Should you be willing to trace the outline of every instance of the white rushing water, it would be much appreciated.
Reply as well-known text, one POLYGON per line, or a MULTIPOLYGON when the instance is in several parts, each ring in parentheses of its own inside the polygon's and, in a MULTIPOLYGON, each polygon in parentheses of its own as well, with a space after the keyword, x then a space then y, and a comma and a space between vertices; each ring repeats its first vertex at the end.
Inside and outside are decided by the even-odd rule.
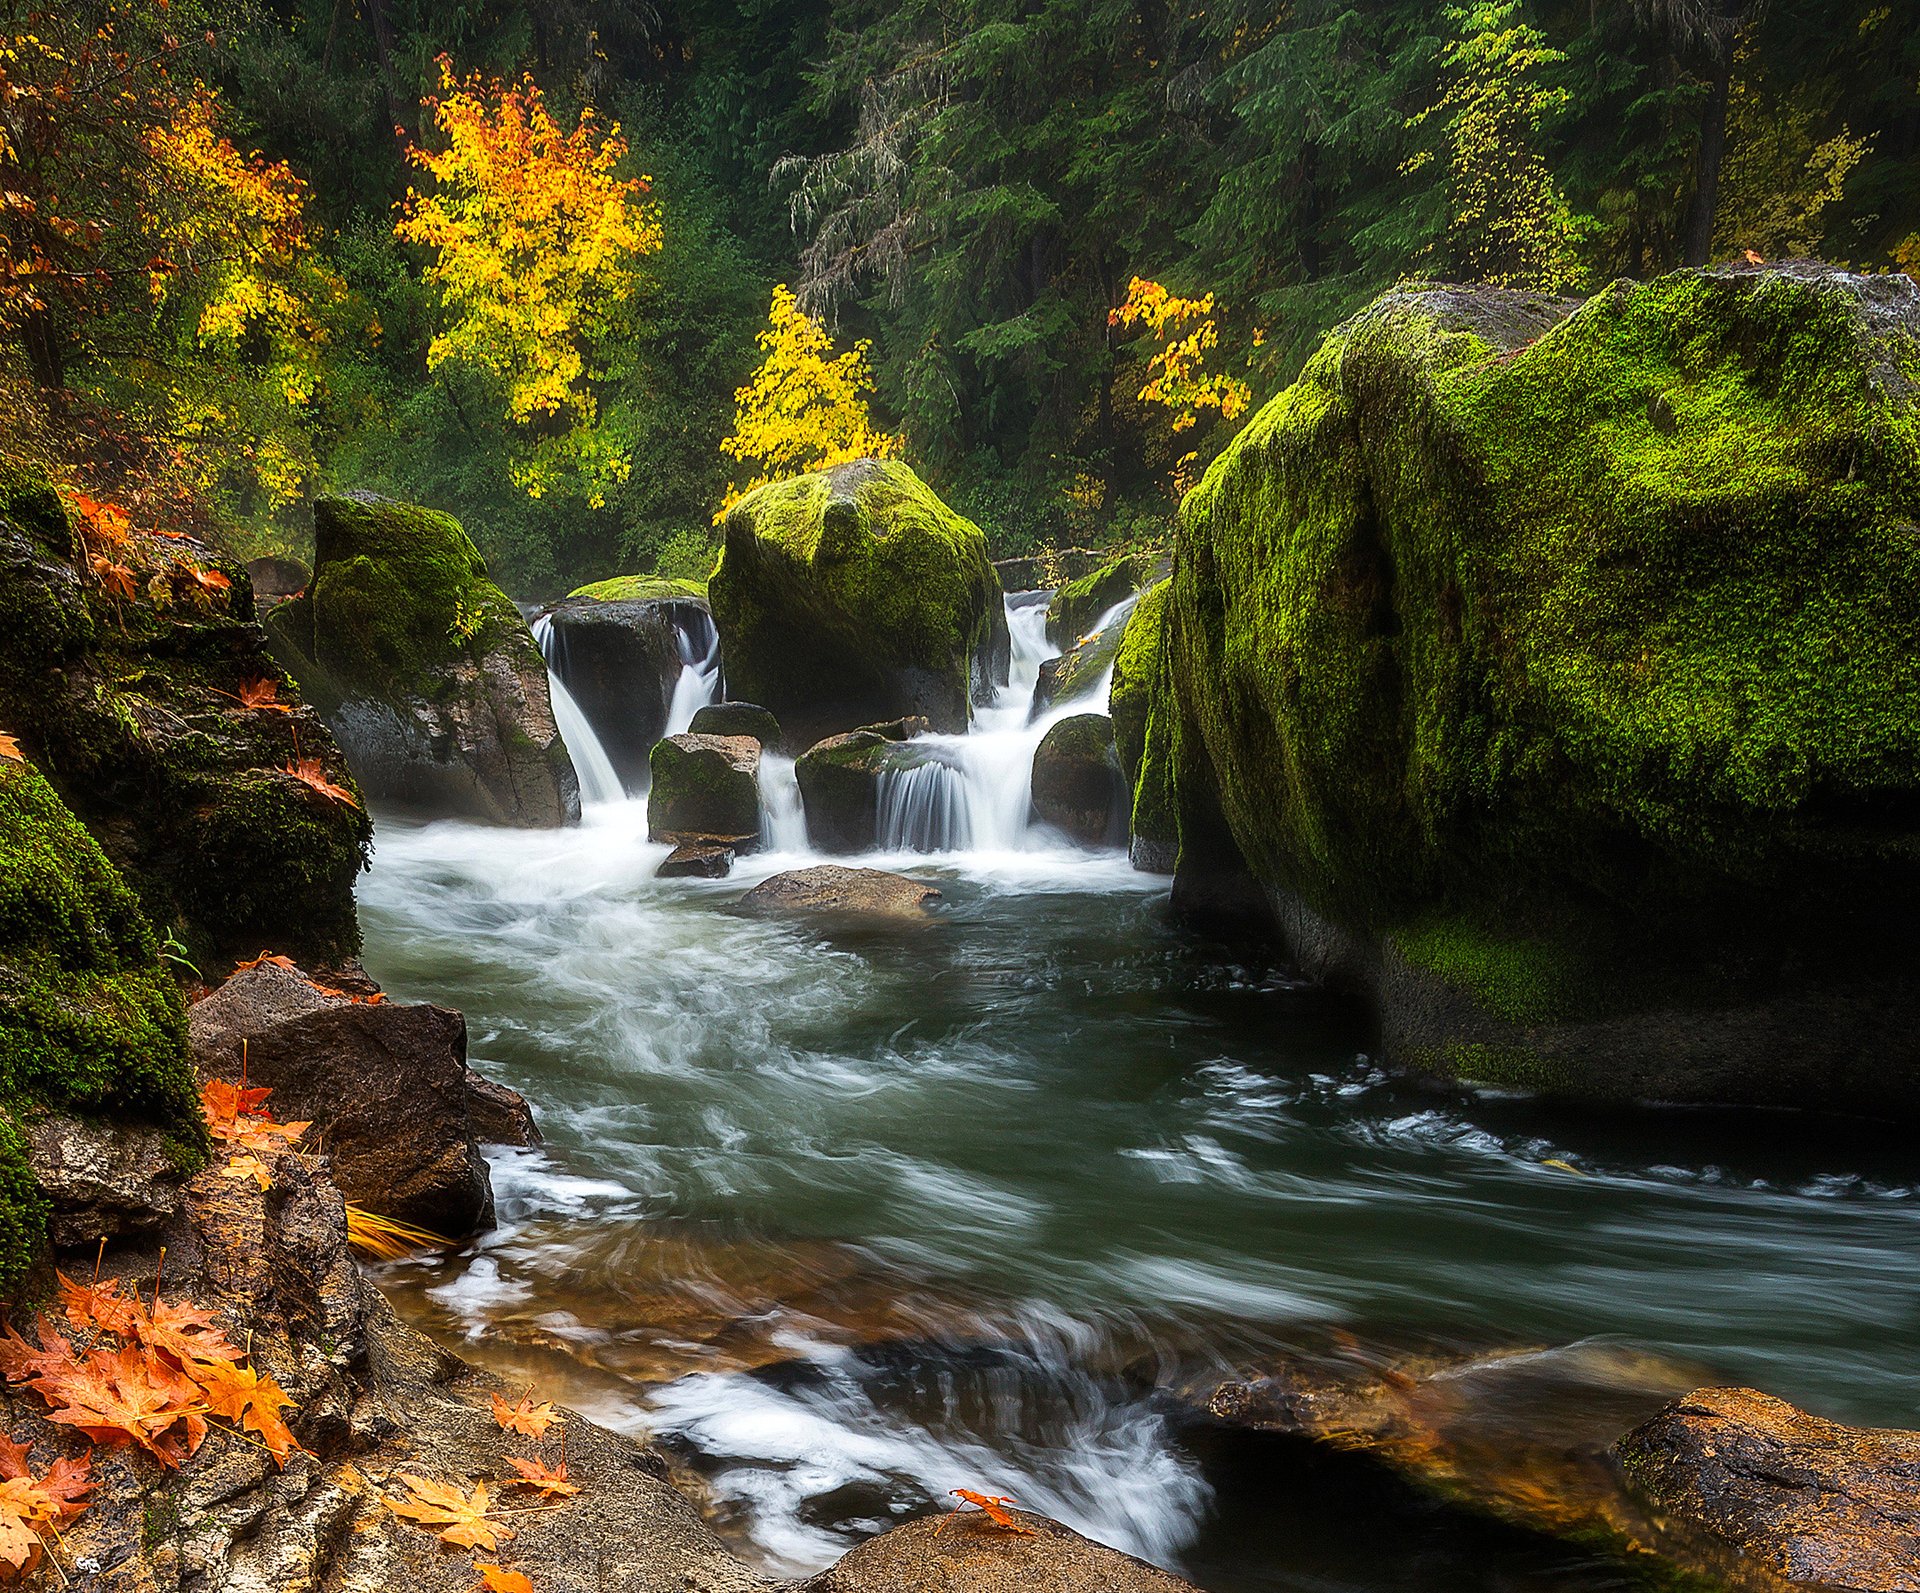
POLYGON ((555 722, 578 776, 583 804, 619 803, 627 799, 621 780, 589 720, 552 667, 553 630, 551 616, 542 616, 533 623, 533 634, 548 665, 548 681, 555 722))
POLYGON ((664 735, 671 736, 686 732, 699 709, 718 700, 721 684, 721 650, 718 630, 704 610, 682 604, 681 609, 701 616, 699 621, 681 625, 678 630, 682 669, 670 702, 664 735))

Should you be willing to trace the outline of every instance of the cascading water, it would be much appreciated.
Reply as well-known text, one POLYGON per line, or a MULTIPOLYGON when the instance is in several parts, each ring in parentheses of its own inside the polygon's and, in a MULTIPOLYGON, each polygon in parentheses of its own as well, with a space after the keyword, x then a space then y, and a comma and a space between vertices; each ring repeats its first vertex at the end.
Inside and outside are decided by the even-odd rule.
POLYGON ((770 853, 800 853, 809 849, 804 811, 793 759, 764 751, 759 765, 758 780, 761 804, 760 842, 763 851, 770 853))
POLYGON ((618 803, 626 798, 621 780, 593 728, 556 671, 554 658, 555 636, 551 616, 542 615, 533 622, 532 630, 548 668, 549 690, 555 721, 578 776, 584 804, 618 803))
POLYGON ((721 683, 720 637, 707 610, 688 604, 676 605, 676 619, 682 668, 671 699, 664 734, 670 736, 686 732, 699 709, 717 700, 721 683))

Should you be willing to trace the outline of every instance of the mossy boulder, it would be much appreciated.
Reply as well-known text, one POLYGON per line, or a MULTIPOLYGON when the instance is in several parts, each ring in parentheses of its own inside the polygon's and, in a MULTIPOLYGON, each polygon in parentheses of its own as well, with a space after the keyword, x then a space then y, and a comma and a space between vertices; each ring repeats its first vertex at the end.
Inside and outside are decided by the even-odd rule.
POLYGON ((667 600, 684 598, 704 601, 707 596, 707 582, 650 575, 630 575, 612 578, 580 587, 568 594, 570 598, 587 599, 605 602, 629 602, 667 600))
POLYGON ((649 787, 651 748, 666 732, 674 698, 688 654, 703 658, 711 648, 715 628, 703 600, 685 596, 611 600, 576 595, 553 606, 545 615, 544 650, 548 664, 588 720, 628 794, 637 796, 649 787))
POLYGON ((1120 845, 1124 841, 1128 814, 1128 790, 1116 751, 1112 721, 1105 715, 1083 714, 1066 717, 1050 727, 1035 750, 1031 780, 1032 804, 1038 817, 1080 844, 1093 847, 1120 845))
POLYGON ((335 966, 360 948, 352 885, 364 864, 371 826, 356 801, 329 795, 301 777, 302 763, 352 796, 353 781, 325 725, 269 656, 246 574, 191 537, 134 532, 97 555, 84 546, 47 483, 0 468, 0 726, 17 736, 138 892, 151 918, 183 939, 196 959, 211 964, 270 948, 335 966), (124 586, 111 590, 91 574, 94 555, 120 567, 124 586))
POLYGON ((1063 653, 1044 661, 1038 670, 1029 718, 1037 718, 1047 709, 1084 699, 1092 706, 1106 707, 1103 690, 1115 665, 1121 647, 1128 614, 1124 614, 1114 622, 1063 653))
POLYGON ((1677 273, 1643 285, 1619 282, 1585 305, 1494 289, 1397 289, 1340 328, 1213 464, 1184 504, 1165 621, 1167 699, 1153 695, 1135 809, 1165 765, 1183 875, 1233 855, 1267 891, 1300 952, 1375 994, 1389 1056, 1453 1073, 1586 1096, 1783 1102, 1906 1114, 1920 1109, 1913 983, 1898 954, 1920 872, 1920 539, 1920 286, 1807 266, 1677 273))
POLYGON ((719 840, 735 843, 735 850, 749 850, 758 834, 760 814, 758 771, 762 748, 753 737, 688 734, 665 738, 652 748, 652 787, 648 804, 649 839, 674 843, 719 840))
POLYGON ((0 1292, 15 1282, 46 1242, 49 1203, 27 1158, 26 1131, 50 1113, 79 1119, 107 1131, 130 1124, 158 1131, 183 1173, 205 1160, 206 1140, 187 1052, 185 1006, 136 896, 84 827, 33 767, 0 759, 0 1292))
POLYGON ((1107 710, 1113 722, 1116 751, 1129 789, 1135 784, 1145 750, 1148 717, 1154 680, 1163 655, 1164 618, 1170 583, 1165 578, 1144 592, 1126 619, 1114 660, 1107 710))
POLYGON ((315 506, 316 570, 306 595, 276 608, 268 624, 281 658, 326 717, 367 795, 433 813, 531 828, 574 823, 581 813, 577 778, 553 717, 544 661, 518 609, 487 576, 485 563, 456 519, 436 511, 367 494, 319 499, 315 506))
POLYGON ((1101 617, 1127 598, 1168 574, 1164 555, 1148 551, 1125 554, 1106 562, 1098 569, 1057 589, 1047 610, 1046 633, 1051 644, 1065 651, 1073 649, 1082 637, 1090 633, 1101 617))
POLYGON ((866 727, 817 742, 795 762, 795 773, 802 797, 809 841, 818 851, 842 855, 870 852, 879 845, 883 785, 888 775, 918 768, 937 757, 935 751, 889 731, 905 728, 897 724, 866 727))
POLYGON ((973 703, 986 702, 1007 676, 1010 654, 1002 596, 980 529, 945 505, 903 463, 867 460, 763 486, 740 500, 726 515, 724 547, 708 591, 724 647, 729 691, 772 709, 798 746, 875 720, 923 714, 941 731, 963 732, 973 703))
POLYGON ((750 702, 729 701, 705 705, 696 712, 689 727, 692 733, 728 736, 749 736, 759 741, 765 749, 781 745, 782 734, 779 722, 770 710, 750 702))

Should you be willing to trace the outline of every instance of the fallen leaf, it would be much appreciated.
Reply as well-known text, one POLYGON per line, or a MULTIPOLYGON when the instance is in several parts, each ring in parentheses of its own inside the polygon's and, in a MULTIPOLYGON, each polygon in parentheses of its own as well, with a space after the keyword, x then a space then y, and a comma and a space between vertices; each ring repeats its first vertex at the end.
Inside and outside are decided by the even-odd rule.
POLYGON ((243 684, 237 692, 222 692, 221 695, 230 697, 248 710, 273 711, 288 714, 294 713, 294 706, 281 701, 278 696, 279 688, 278 682, 268 677, 263 677, 243 684))
POLYGON ((143 1307, 138 1300, 119 1295, 116 1279, 97 1280, 85 1286, 76 1284, 63 1273, 55 1272, 62 1306, 70 1322, 76 1327, 92 1327, 122 1336, 130 1336, 143 1315, 143 1307))
POLYGON ((152 1348, 174 1356, 179 1362, 238 1362, 244 1358, 244 1352, 230 1342, 225 1333, 211 1314, 190 1302, 157 1302, 150 1312, 142 1312, 133 1329, 137 1337, 152 1348))
POLYGON ((57 1408, 49 1411, 48 1420, 77 1428, 102 1445, 138 1444, 170 1468, 197 1449, 205 1434, 204 1407, 197 1402, 195 1386, 151 1352, 132 1345, 113 1351, 91 1349, 84 1362, 53 1370, 33 1379, 30 1384, 57 1408), (184 1438, 165 1442, 176 1423, 185 1429, 184 1438))
POLYGON ((22 763, 26 761, 15 738, 9 734, 0 733, 0 758, 22 763))
POLYGON ((491 1593, 534 1593, 532 1581, 524 1574, 504 1567, 495 1563, 475 1562, 475 1570, 480 1574, 482 1586, 491 1593))
POLYGON ((515 1536, 507 1525, 487 1518, 490 1500, 485 1483, 478 1483, 469 1495, 456 1486, 403 1472, 399 1477, 414 1497, 406 1499, 385 1498, 385 1505, 394 1513, 428 1527, 438 1527, 440 1540, 471 1549, 497 1550, 500 1543, 515 1536))
POLYGON ((137 587, 133 571, 128 567, 101 556, 95 556, 91 561, 91 566, 102 585, 108 592, 122 599, 132 601, 137 595, 137 587))
MULTIPOLYGON (((1004 1507, 1013 1505, 1017 1502, 1009 1496, 994 1496, 964 1488, 957 1488, 950 1491, 965 1504, 975 1505, 996 1526, 1023 1535, 1038 1535, 1034 1529, 1019 1521, 1004 1507)), ((942 1533, 961 1510, 957 1509, 945 1517, 935 1531, 935 1537, 942 1533)))
POLYGON ((255 1434, 279 1463, 284 1463, 289 1451, 300 1447, 281 1418, 280 1411, 296 1405, 271 1376, 264 1377, 249 1368, 225 1364, 196 1365, 187 1370, 204 1393, 208 1412, 255 1434))
POLYGON ((271 1173, 263 1162, 256 1156, 248 1154, 231 1158, 223 1172, 223 1176, 234 1179, 251 1178, 262 1192, 272 1188, 271 1173))
POLYGON ((332 781, 328 776, 324 766, 318 759, 301 758, 284 764, 282 771, 329 799, 357 808, 361 805, 350 790, 332 781))
POLYGON ((256 957, 236 964, 235 973, 266 965, 274 966, 297 971, 296 965, 291 958, 281 954, 272 954, 264 950, 256 957))
POLYGON ((496 1393, 492 1398, 493 1416, 500 1428, 537 1440, 542 1438, 549 1427, 557 1421, 552 1402, 532 1405, 530 1395, 522 1398, 516 1405, 510 1406, 496 1393))
POLYGON ((38 1529, 52 1526, 59 1518, 59 1507, 31 1477, 13 1477, 0 1483, 0 1562, 14 1570, 21 1570, 38 1558, 44 1545, 38 1529))
POLYGON ((551 1497, 564 1497, 581 1493, 581 1485, 570 1483, 567 1464, 563 1460, 556 1468, 550 1468, 542 1462, 509 1455, 507 1461, 520 1474, 509 1485, 534 1488, 551 1497))

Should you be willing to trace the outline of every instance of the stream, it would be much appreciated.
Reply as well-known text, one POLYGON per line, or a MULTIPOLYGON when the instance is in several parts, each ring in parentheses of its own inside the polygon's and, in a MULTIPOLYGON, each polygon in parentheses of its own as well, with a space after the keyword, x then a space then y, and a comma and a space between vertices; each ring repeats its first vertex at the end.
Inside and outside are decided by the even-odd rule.
MULTIPOLYGON (((669 1450, 739 1552, 772 1574, 804 1574, 961 1486, 999 1493, 1220 1592, 1618 1589, 1620 1570, 1518 1533, 1469 1527, 1220 1439, 1172 1396, 1334 1336, 1465 1352, 1540 1344, 1659 1364, 1661 1389, 1740 1380, 1843 1420, 1910 1427, 1920 1420, 1920 1197, 1906 1145, 1775 1113, 1578 1112, 1392 1078, 1371 1062, 1355 1018, 1273 965, 1204 941, 1169 920, 1166 881, 1058 842, 1028 820, 1024 773, 1046 722, 1026 723, 1034 671, 1047 652, 1035 608, 1013 600, 1014 682, 967 737, 937 738, 944 757, 883 798, 884 865, 932 882, 945 894, 930 922, 853 928, 740 917, 729 907, 757 879, 810 862, 789 761, 764 764, 767 845, 724 880, 656 880, 643 800, 592 800, 578 829, 534 833, 380 816, 375 866, 359 892, 368 970, 398 999, 437 1000, 467 1013, 474 1065, 534 1102, 546 1146, 490 1151, 501 1225, 462 1252, 386 1268, 382 1281, 408 1317, 474 1358, 669 1450)), ((1570 1374, 1565 1396, 1512 1415, 1547 1422, 1614 1395, 1570 1374)))

